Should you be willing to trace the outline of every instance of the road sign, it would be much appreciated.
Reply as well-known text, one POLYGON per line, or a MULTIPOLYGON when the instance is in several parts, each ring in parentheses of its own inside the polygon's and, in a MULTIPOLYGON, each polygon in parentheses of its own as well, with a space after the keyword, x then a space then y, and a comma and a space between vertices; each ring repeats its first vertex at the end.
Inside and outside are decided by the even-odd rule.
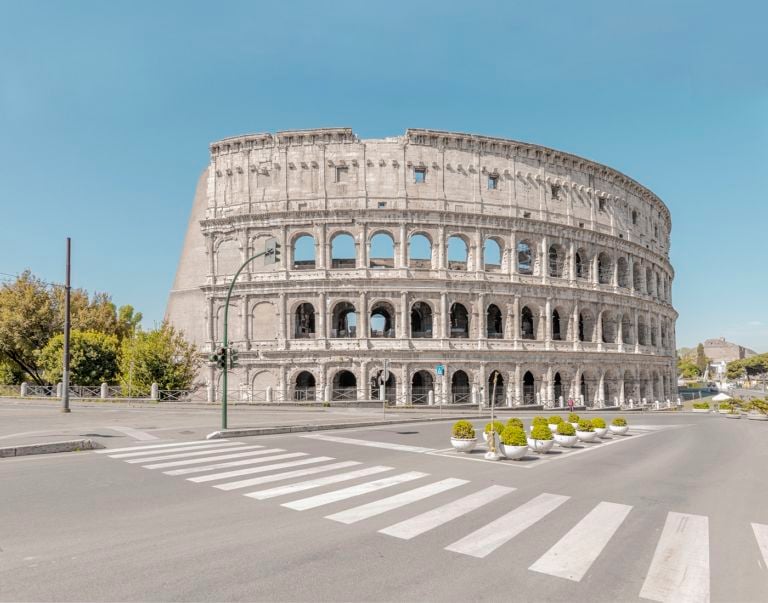
POLYGON ((439 376, 443 376, 445 373, 445 365, 439 363, 436 367, 436 375, 439 376))

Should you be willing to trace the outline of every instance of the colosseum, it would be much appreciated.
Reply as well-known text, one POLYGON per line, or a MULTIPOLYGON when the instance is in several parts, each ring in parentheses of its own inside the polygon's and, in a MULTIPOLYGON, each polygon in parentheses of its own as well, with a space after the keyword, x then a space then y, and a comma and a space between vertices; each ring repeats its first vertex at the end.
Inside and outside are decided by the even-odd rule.
MULTIPOLYGON (((377 400, 381 394, 392 404, 470 403, 559 406, 570 398, 586 406, 604 407, 672 398, 676 380, 675 311, 671 303, 672 267, 669 260, 671 220, 669 209, 648 189, 614 169, 571 154, 524 142, 460 133, 409 128, 403 136, 362 140, 348 127, 235 136, 210 144, 210 163, 201 176, 166 317, 209 355, 222 341, 224 303, 233 275, 242 263, 264 250, 266 240, 275 237, 280 245, 278 262, 270 264, 259 258, 250 262, 236 281, 229 311, 229 340, 240 356, 229 378, 230 397, 245 400, 377 400)), ((209 363, 201 376, 212 393, 219 384, 220 372, 209 363)))

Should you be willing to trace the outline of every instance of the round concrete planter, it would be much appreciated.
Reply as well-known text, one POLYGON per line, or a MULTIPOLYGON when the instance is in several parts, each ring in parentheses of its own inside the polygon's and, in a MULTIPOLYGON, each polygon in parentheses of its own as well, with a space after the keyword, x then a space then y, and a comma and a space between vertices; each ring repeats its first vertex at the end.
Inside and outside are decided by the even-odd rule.
POLYGON ((459 439, 451 437, 451 443, 454 449, 459 452, 463 452, 467 453, 471 451, 475 448, 477 444, 477 438, 469 439, 459 439))
POLYGON ((598 428, 596 427, 592 429, 594 429, 594 433, 597 434, 597 438, 605 438, 608 430, 606 426, 606 428, 598 428))
POLYGON ((609 428, 611 433, 615 435, 624 435, 628 432, 629 428, 627 425, 623 426, 610 425, 609 428))
POLYGON ((741 414, 739 413, 729 413, 731 414, 726 414, 725 417, 729 419, 741 419, 741 414))
POLYGON ((576 430, 576 435, 579 441, 586 442, 593 442, 597 439, 597 435, 594 431, 590 432, 576 430))
POLYGON ((526 455, 528 451, 528 445, 520 446, 512 446, 501 443, 499 447, 501 452, 507 459, 514 460, 522 458, 526 455))
POLYGON ((705 409, 701 408, 694 408, 693 407, 692 412, 697 413, 709 413, 710 411, 709 407, 705 409))
POLYGON ((765 421, 768 421, 768 415, 761 414, 755 413, 750 413, 746 415, 749 420, 765 421))
POLYGON ((540 440, 536 439, 528 438, 528 446, 532 451, 540 453, 545 453, 552 449, 554 444, 554 440, 540 440))
POLYGON ((553 434, 556 433, 558 425, 556 424, 548 424, 548 426, 550 430, 553 434))
POLYGON ((576 443, 578 439, 576 435, 570 435, 555 434, 554 439, 558 446, 562 447, 567 448, 573 447, 576 443))

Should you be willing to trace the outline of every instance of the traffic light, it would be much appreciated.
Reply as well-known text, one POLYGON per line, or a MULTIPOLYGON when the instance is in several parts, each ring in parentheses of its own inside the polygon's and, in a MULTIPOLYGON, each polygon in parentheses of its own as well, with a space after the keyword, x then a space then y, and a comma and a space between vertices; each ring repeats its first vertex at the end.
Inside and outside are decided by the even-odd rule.
POLYGON ((229 350, 229 368, 232 369, 236 367, 237 366, 238 354, 238 350, 237 350, 233 348, 229 350))
POLYGON ((227 364, 227 349, 222 347, 218 349, 216 353, 209 356, 209 361, 216 363, 217 367, 221 369, 226 368, 227 364))
POLYGON ((265 243, 264 261, 265 265, 278 263, 280 258, 280 245, 276 238, 269 238, 265 243))

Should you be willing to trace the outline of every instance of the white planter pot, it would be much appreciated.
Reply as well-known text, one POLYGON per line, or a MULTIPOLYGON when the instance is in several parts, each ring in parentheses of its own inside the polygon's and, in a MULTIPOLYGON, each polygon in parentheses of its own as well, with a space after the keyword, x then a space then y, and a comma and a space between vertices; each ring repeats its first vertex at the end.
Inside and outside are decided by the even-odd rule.
POLYGON ((610 425, 609 428, 612 434, 619 435, 624 435, 628 432, 629 428, 629 426, 628 425, 622 426, 610 425))
POLYGON ((555 434, 554 439, 558 446, 568 448, 572 447, 576 444, 578 437, 575 435, 568 436, 570 435, 555 434))
POLYGON ((571 425, 575 428, 573 429, 577 429, 579 424, 576 421, 575 423, 571 423, 571 425))
POLYGON ((709 413, 710 411, 710 409, 709 408, 705 409, 701 408, 694 408, 691 410, 695 413, 709 413))
POLYGON ((768 415, 761 414, 755 413, 749 413, 748 415, 747 413, 747 418, 751 420, 766 421, 768 421, 768 415))
POLYGON ((741 419, 741 414, 733 413, 735 414, 725 414, 726 418, 731 419, 741 419))
POLYGON ((593 432, 578 431, 577 429, 576 435, 579 440, 585 442, 594 442, 597 438, 597 433, 593 432))
POLYGON ((476 447, 477 443, 477 439, 459 439, 451 437, 451 443, 455 450, 459 452, 470 452, 476 447))
POLYGON ((550 430, 552 433, 556 433, 558 425, 556 424, 549 424, 548 426, 550 430))
POLYGON ((532 451, 541 453, 545 453, 552 449, 554 444, 554 440, 540 440, 536 439, 528 438, 528 446, 532 451))
POLYGON ((507 459, 514 460, 522 458, 526 455, 528 451, 528 445, 520 446, 514 446, 504 445, 503 442, 500 446, 500 451, 507 459))
POLYGON ((594 429, 594 433, 596 433, 598 438, 602 438, 606 437, 607 430, 607 426, 606 428, 598 428, 596 427, 592 429, 594 429))

